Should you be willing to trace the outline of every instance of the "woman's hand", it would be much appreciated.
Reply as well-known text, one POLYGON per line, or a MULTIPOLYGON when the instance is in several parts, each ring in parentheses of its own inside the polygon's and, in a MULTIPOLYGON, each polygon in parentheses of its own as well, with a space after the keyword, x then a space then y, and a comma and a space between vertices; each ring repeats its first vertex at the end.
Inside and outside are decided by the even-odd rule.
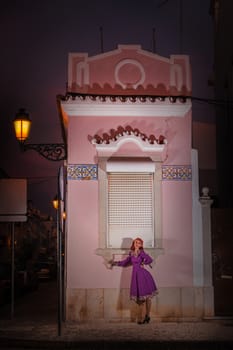
POLYGON ((117 265, 117 261, 116 263, 113 259, 109 261, 108 262, 108 268, 112 269, 112 267, 117 265))
POLYGON ((135 255, 139 255, 139 254, 141 250, 139 248, 135 248, 135 255))

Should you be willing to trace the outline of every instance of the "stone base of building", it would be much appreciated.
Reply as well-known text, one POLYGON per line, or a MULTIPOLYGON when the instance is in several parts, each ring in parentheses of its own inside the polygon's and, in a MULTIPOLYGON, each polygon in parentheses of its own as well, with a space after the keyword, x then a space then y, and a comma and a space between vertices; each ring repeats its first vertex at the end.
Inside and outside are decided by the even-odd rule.
MULTIPOLYGON (((133 322, 137 320, 138 312, 138 308, 137 304, 129 299, 129 289, 66 289, 66 321, 77 321, 100 320, 121 322, 126 321, 133 322)), ((151 317, 163 321, 187 321, 200 320, 206 317, 210 317, 214 316, 214 300, 213 287, 164 287, 159 289, 159 294, 152 299, 151 317)))

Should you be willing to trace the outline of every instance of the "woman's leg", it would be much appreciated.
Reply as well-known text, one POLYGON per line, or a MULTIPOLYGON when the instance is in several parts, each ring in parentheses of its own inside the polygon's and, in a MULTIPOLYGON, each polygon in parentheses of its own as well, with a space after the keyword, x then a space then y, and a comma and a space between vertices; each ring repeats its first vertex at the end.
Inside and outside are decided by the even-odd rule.
POLYGON ((149 318, 150 315, 151 307, 151 298, 147 298, 146 301, 146 314, 149 318))
POLYGON ((142 302, 138 303, 138 323, 142 323, 143 321, 143 314, 144 304, 145 303, 142 302))
POLYGON ((150 321, 150 317, 151 303, 151 299, 149 298, 147 298, 145 304, 146 308, 146 312, 144 320, 143 319, 143 324, 151 322, 150 321))

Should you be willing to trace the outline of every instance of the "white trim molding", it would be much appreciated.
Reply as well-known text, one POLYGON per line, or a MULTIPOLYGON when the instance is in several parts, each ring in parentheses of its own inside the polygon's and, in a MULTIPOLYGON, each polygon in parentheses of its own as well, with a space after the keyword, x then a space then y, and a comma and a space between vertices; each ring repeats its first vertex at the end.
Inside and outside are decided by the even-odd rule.
POLYGON ((111 97, 103 97, 104 101, 98 100, 92 101, 91 97, 85 95, 85 99, 80 96, 77 96, 74 98, 61 101, 62 108, 66 114, 73 117, 80 116, 97 117, 95 116, 104 117, 120 117, 124 116, 139 117, 184 117, 191 109, 191 100, 187 98, 186 102, 180 102, 178 97, 176 102, 171 102, 168 98, 164 98, 164 101, 157 100, 152 102, 145 98, 144 102, 132 100, 131 102, 130 98, 126 98, 126 101, 122 102, 117 97, 117 101, 111 99, 111 97))
POLYGON ((135 82, 134 83, 130 82, 130 88, 131 86, 135 89, 141 84, 142 86, 145 80, 145 76, 146 76, 144 68, 141 63, 134 59, 123 59, 125 60, 121 60, 115 67, 115 72, 114 72, 116 83, 122 86, 124 89, 128 87, 128 85, 120 79, 119 74, 120 69, 125 66, 128 65, 134 66, 137 67, 140 73, 140 78, 135 82))

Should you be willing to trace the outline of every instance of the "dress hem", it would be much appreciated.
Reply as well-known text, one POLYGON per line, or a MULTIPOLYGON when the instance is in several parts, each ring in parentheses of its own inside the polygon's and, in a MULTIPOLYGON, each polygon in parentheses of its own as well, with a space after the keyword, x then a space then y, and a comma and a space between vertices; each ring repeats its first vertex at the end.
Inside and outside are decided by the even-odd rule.
POLYGON ((150 299, 157 295, 158 295, 158 291, 156 289, 156 291, 148 295, 141 296, 137 297, 139 296, 132 296, 131 294, 130 299, 132 300, 138 303, 138 302, 141 303, 147 301, 145 300, 149 298, 150 299))

